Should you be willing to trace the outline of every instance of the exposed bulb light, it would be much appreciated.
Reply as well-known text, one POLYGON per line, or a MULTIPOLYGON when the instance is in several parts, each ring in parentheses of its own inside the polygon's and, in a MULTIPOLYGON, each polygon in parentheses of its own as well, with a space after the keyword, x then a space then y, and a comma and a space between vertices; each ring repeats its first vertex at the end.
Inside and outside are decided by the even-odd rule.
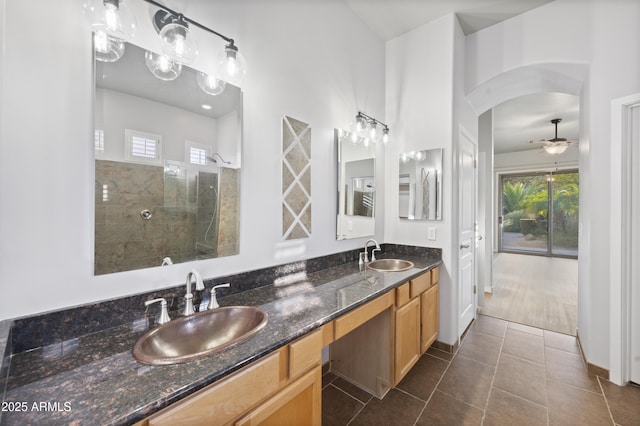
POLYGON ((371 141, 376 142, 378 141, 378 137, 379 135, 377 127, 377 123, 375 121, 373 122, 372 122, 369 129, 368 136, 371 141))
POLYGON ((193 62, 196 58, 198 54, 197 47, 193 38, 189 36, 189 28, 187 23, 181 15, 170 17, 170 22, 165 24, 161 29, 159 33, 161 40, 161 47, 163 52, 174 61, 183 64, 188 64, 193 62))
POLYGON ((125 0, 83 0, 82 5, 83 14, 91 24, 92 29, 95 33, 102 32, 113 38, 123 40, 130 40, 135 33, 137 26, 136 18, 129 9, 126 4, 125 0))
POLYGON ((246 73, 246 62, 242 54, 238 50, 233 41, 230 41, 225 47, 220 56, 219 63, 219 68, 220 78, 233 84, 239 85, 246 73))
POLYGON ((123 56, 125 49, 124 42, 120 39, 114 38, 102 31, 95 31, 93 36, 95 56, 96 60, 104 62, 114 62, 118 60, 123 56))
POLYGON ((224 91, 226 87, 226 82, 216 77, 215 75, 202 72, 198 72, 196 78, 198 84, 201 89, 206 93, 210 95, 214 96, 218 95, 224 91))
POLYGON ((182 68, 181 64, 173 61, 166 55, 162 54, 157 54, 146 50, 145 57, 145 63, 147 67, 154 76, 164 81, 171 81, 176 79, 181 73, 182 68))
POLYGON ((383 130, 383 135, 382 133, 381 141, 385 144, 387 144, 389 140, 389 129, 386 125, 383 130))

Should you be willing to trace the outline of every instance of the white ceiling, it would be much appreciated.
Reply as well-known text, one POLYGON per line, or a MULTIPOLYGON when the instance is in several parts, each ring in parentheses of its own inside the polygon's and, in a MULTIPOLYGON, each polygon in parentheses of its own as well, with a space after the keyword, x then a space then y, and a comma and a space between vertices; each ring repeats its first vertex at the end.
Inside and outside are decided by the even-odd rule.
POLYGON ((348 6, 377 34, 384 40, 389 40, 419 27, 426 23, 455 12, 466 35, 467 35, 547 3, 553 0, 345 0, 348 6))
POLYGON ((493 108, 494 150, 496 154, 519 151, 534 150, 540 150, 543 144, 536 141, 552 139, 555 135, 555 125, 550 122, 554 118, 563 119, 558 125, 558 138, 565 138, 571 142, 577 142, 579 137, 579 97, 573 95, 558 93, 542 93, 524 96, 507 101, 493 108))
MULTIPOLYGON (((344 0, 347 4, 373 32, 385 41, 392 39, 448 14, 455 13, 465 34, 470 34, 540 6, 553 0, 344 0)), ((570 141, 577 141, 579 134, 579 97, 556 93, 545 93, 522 97, 505 102, 494 109, 494 135, 495 153, 501 153, 531 150, 540 151, 542 144, 528 142, 552 139, 555 133, 555 126, 549 121, 560 117, 562 121, 558 126, 558 136, 566 138, 570 141)))

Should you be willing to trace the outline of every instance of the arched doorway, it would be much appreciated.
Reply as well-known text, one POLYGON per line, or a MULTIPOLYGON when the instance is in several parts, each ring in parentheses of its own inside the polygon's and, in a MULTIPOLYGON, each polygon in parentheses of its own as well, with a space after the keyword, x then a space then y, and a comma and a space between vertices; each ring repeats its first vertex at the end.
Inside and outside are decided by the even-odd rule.
MULTIPOLYGON (((480 115, 479 129, 480 149, 480 158, 486 158, 479 177, 480 193, 485 192, 485 202, 478 202, 482 209, 484 205, 484 212, 480 212, 479 234, 487 238, 479 241, 478 259, 479 273, 478 281, 480 289, 490 287, 493 283, 493 252, 497 250, 500 226, 497 211, 501 200, 497 192, 499 187, 494 165, 493 145, 483 148, 483 124, 486 129, 488 118, 489 126, 493 125, 493 109, 511 100, 544 93, 561 93, 580 97, 583 83, 587 75, 587 65, 579 64, 553 64, 549 63, 521 67, 497 75, 475 88, 468 94, 468 98, 474 108, 480 115), (484 223, 481 222, 484 215, 484 223)), ((536 171, 536 167, 530 166, 513 167, 510 171, 527 172, 536 171)), ((548 328, 552 330, 575 334, 575 318, 572 330, 548 328)), ((479 306, 483 304, 482 291, 479 291, 479 306)), ((575 268, 575 281, 573 285, 577 287, 577 268, 575 268)), ((541 155, 536 161, 542 165, 544 159, 541 155)), ((576 149, 574 165, 579 161, 576 149)), ((542 328, 547 328, 537 323, 529 324, 542 328)), ((493 141, 493 130, 491 126, 490 136, 493 141)), ((558 171, 560 166, 553 169, 558 171)))

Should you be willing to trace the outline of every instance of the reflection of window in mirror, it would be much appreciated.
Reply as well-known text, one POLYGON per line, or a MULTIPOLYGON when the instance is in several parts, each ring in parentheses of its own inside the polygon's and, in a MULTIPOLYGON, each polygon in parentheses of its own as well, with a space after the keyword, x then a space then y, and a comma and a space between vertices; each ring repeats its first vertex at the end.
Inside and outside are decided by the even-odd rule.
POLYGON ((162 149, 162 136, 158 135, 129 129, 125 129, 125 159, 134 162, 140 162, 154 164, 160 164, 162 159, 161 153, 162 149))
POLYGON ((94 144, 95 154, 96 158, 100 158, 103 156, 104 152, 104 130, 100 129, 95 129, 94 138, 94 144))
POLYGON ((187 140, 185 143, 186 146, 185 151, 185 162, 196 165, 200 165, 205 166, 207 163, 207 157, 211 157, 211 146, 190 141, 187 140))

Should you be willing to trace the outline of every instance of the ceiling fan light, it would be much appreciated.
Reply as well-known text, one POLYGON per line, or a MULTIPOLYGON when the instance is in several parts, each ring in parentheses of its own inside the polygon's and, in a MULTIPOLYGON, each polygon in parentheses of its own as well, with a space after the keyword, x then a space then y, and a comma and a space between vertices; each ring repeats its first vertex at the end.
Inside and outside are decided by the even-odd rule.
POLYGON ((568 147, 568 145, 564 144, 551 144, 549 145, 544 145, 543 148, 544 149, 546 153, 553 155, 558 155, 564 153, 568 147))

